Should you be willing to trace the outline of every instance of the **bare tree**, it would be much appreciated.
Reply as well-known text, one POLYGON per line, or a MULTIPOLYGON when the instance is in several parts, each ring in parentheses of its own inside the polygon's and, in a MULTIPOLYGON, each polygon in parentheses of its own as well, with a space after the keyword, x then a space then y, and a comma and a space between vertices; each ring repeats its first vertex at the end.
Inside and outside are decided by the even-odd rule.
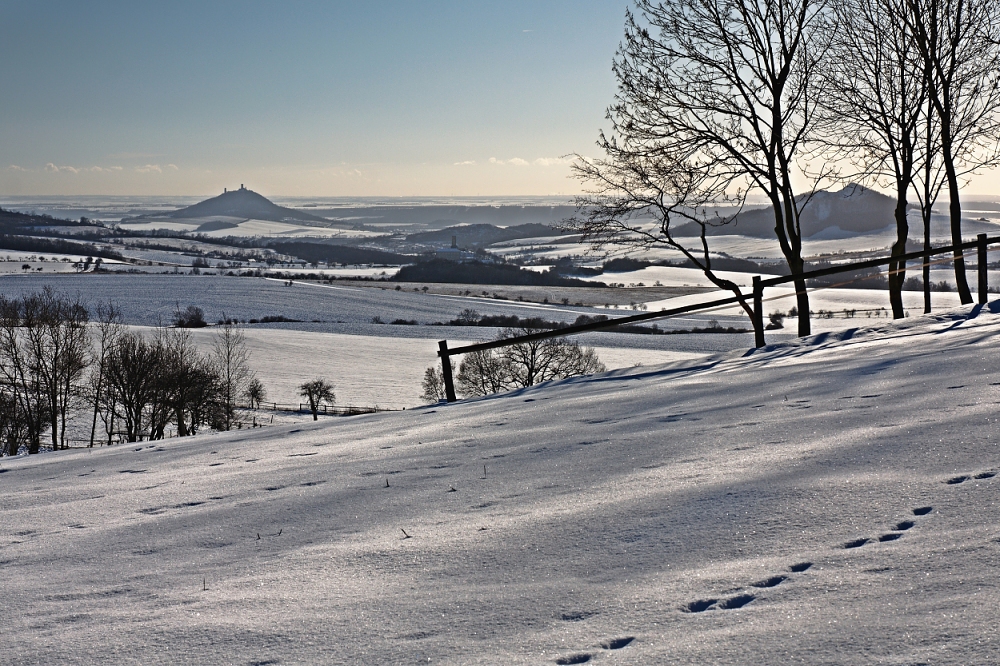
POLYGON ((745 312, 753 319, 753 310, 738 284, 717 274, 713 269, 707 235, 711 227, 720 227, 734 221, 736 214, 732 211, 724 212, 720 204, 728 201, 726 190, 733 180, 727 175, 715 175, 707 164, 698 164, 693 157, 686 163, 675 163, 667 154, 657 153, 652 157, 644 150, 636 149, 625 140, 606 139, 603 134, 599 143, 608 159, 590 160, 579 156, 573 167, 576 176, 587 183, 590 192, 577 198, 578 216, 564 222, 563 227, 583 234, 583 239, 602 249, 611 246, 633 248, 668 247, 679 251, 717 287, 733 292, 745 312), (697 225, 699 246, 693 247, 676 234, 675 223, 697 225))
MULTIPOLYGON (((468 396, 485 395, 530 386, 546 381, 606 371, 593 349, 584 347, 566 339, 556 337, 517 343, 504 347, 474 352, 465 355, 460 365, 457 379, 460 391, 468 396)), ((507 339, 536 332, 532 329, 503 329, 496 339, 507 339)))
POLYGON ((456 377, 459 392, 467 396, 488 395, 494 393, 510 390, 513 382, 505 358, 498 349, 489 349, 472 352, 464 355, 456 377))
POLYGON ((319 407, 323 404, 333 404, 335 400, 334 388, 333 384, 328 382, 321 377, 299 385, 299 395, 307 399, 314 420, 318 420, 318 415, 319 407))
POLYGON ((896 239, 892 246, 888 278, 891 309, 895 318, 904 318, 902 289, 905 278, 905 262, 898 258, 905 254, 908 233, 907 206, 908 193, 914 182, 920 145, 921 123, 927 97, 927 84, 921 61, 915 53, 914 36, 902 18, 907 0, 846 0, 834 4, 831 21, 827 26, 830 36, 831 56, 822 72, 827 93, 822 100, 832 143, 840 155, 851 160, 863 175, 869 175, 879 182, 884 181, 895 190, 897 203, 895 209, 896 239))
POLYGON ((267 391, 264 385, 259 379, 255 377, 249 382, 245 391, 245 395, 250 409, 259 409, 261 402, 265 400, 267 395, 267 391))
POLYGON ((106 304, 98 304, 96 311, 97 316, 95 365, 91 377, 91 397, 93 408, 89 448, 94 446, 97 422, 101 405, 104 400, 104 385, 107 356, 119 337, 124 333, 125 329, 121 319, 121 314, 117 307, 110 301, 106 304))
POLYGON ((195 348, 188 331, 181 329, 161 329, 157 342, 162 358, 163 366, 160 375, 163 409, 157 412, 151 435, 152 440, 162 438, 166 426, 171 420, 175 423, 178 437, 196 433, 199 426, 207 420, 212 423, 212 414, 222 415, 219 376, 210 362, 202 357, 195 348))
MULTIPOLYGON (((980 168, 994 167, 1000 160, 1000 71, 996 64, 1000 58, 1000 4, 995 0, 905 0, 905 11, 901 17, 913 34, 916 49, 923 61, 928 83, 928 95, 938 122, 941 158, 948 190, 952 241, 955 246, 962 244, 960 187, 963 175, 980 168)), ((973 299, 967 282, 963 252, 956 248, 954 258, 957 289, 962 303, 971 303, 973 299)))
MULTIPOLYGON (((582 161, 577 174, 596 184, 594 204, 612 214, 597 217, 597 223, 614 216, 615 200, 638 203, 624 209, 635 210, 651 201, 662 233, 671 216, 686 208, 697 211, 715 194, 723 192, 727 201, 741 207, 750 192, 763 194, 773 209, 776 236, 791 273, 798 276, 804 269, 800 215, 810 196, 797 196, 794 181, 800 174, 818 97, 816 72, 826 52, 817 25, 827 0, 679 0, 661 3, 653 0, 637 0, 641 18, 628 14, 624 42, 613 65, 619 91, 608 112, 613 134, 601 134, 598 144, 609 155, 605 163, 582 161)), ((810 332, 808 298, 804 279, 795 279, 800 336, 810 332)), ((690 259, 698 253, 703 270, 709 269, 702 226, 702 252, 685 254, 690 259)), ((695 217, 709 224, 709 217, 701 213, 695 217)))
POLYGON ((68 414, 71 402, 82 396, 81 380, 89 364, 88 310, 78 298, 74 300, 58 295, 48 286, 39 294, 24 298, 34 312, 34 327, 28 327, 35 357, 34 361, 48 401, 52 449, 68 447, 66 431, 68 414))
POLYGON ((0 455, 7 456, 13 456, 17 455, 22 444, 26 443, 28 423, 20 406, 18 396, 14 387, 4 382, 0 382, 0 455))
POLYGON ((223 430, 230 430, 234 425, 238 403, 244 395, 249 384, 254 379, 254 374, 249 364, 250 354, 242 327, 227 320, 217 331, 213 345, 213 358, 219 378, 221 399, 224 411, 223 418, 223 430))
MULTIPOLYGON (((919 147, 918 167, 914 175, 915 186, 914 190, 919 203, 923 235, 923 249, 928 253, 931 249, 931 224, 934 206, 946 181, 944 166, 941 158, 939 121, 934 112, 933 103, 928 96, 926 100, 919 147)), ((930 257, 926 256, 923 262, 922 271, 924 313, 931 313, 931 294, 930 257)), ((925 77, 929 76, 925 70, 925 77)))
POLYGON ((115 342, 106 359, 106 373, 103 403, 105 409, 113 410, 109 420, 113 423, 121 422, 126 441, 131 442, 141 441, 144 436, 148 437, 151 430, 149 424, 152 419, 149 408, 157 399, 160 388, 159 376, 163 366, 162 352, 158 345, 148 342, 138 334, 126 331, 115 342))
POLYGON ((52 449, 66 447, 66 426, 70 403, 80 395, 80 380, 88 364, 87 310, 81 303, 57 295, 48 287, 41 292, 13 300, 0 299, 0 372, 10 398, 17 407, 17 423, 23 430, 31 454, 40 451, 41 435, 47 428, 50 432, 52 449))
POLYGON ((426 369, 421 386, 422 390, 421 399, 431 403, 435 403, 447 398, 446 397, 444 378, 442 371, 435 366, 431 366, 426 369))

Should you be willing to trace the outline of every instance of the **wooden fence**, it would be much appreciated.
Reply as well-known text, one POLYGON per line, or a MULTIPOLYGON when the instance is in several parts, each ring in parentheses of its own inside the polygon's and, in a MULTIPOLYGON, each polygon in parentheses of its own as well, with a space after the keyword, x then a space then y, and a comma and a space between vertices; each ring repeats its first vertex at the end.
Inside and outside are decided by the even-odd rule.
MULTIPOLYGON (((332 406, 323 404, 318 407, 318 413, 327 415, 338 416, 349 416, 376 413, 388 411, 396 411, 398 410, 376 406, 372 407, 350 406, 332 406)), ((264 402, 259 404, 259 409, 273 411, 298 412, 311 412, 310 406, 304 403, 292 404, 285 404, 270 402, 264 402)))
MULTIPOLYGON (((1000 243, 1000 237, 989 237, 985 234, 979 234, 976 241, 908 253, 898 257, 885 257, 809 271, 797 274, 764 279, 759 276, 753 278, 753 322, 756 348, 765 346, 763 297, 764 289, 798 280, 804 280, 887 265, 894 262, 921 259, 927 262, 932 256, 976 248, 978 261, 978 295, 980 304, 986 304, 988 291, 987 274, 987 251, 989 246, 1000 243)), ((600 330, 607 330, 622 325, 671 317, 739 303, 747 297, 730 296, 706 302, 573 326, 516 337, 479 343, 450 349, 445 339, 439 342, 438 356, 441 360, 447 402, 457 401, 450 357, 474 352, 544 339, 600 330)))

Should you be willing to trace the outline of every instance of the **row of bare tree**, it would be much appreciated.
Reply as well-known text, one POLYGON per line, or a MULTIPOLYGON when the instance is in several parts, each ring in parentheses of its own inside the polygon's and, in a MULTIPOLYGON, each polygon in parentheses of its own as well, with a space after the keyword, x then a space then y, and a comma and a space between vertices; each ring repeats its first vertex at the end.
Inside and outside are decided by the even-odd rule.
POLYGON ((158 329, 149 337, 125 326, 114 304, 98 305, 93 322, 86 306, 78 299, 68 298, 47 288, 41 292, 13 299, 0 296, 0 449, 3 455, 16 455, 23 447, 30 453, 38 453, 46 440, 52 449, 67 448, 71 439, 86 439, 91 447, 97 442, 156 440, 165 437, 171 425, 179 436, 194 434, 205 426, 224 431, 238 425, 239 405, 262 401, 265 390, 250 368, 248 351, 242 331, 235 325, 220 326, 209 354, 198 352, 188 331, 181 329, 158 329))
MULTIPOLYGON (((624 39, 613 66, 619 89, 607 115, 612 130, 597 140, 606 157, 595 159, 578 156, 575 172, 587 185, 589 193, 577 200, 582 213, 566 224, 597 245, 666 246, 680 251, 718 287, 733 291, 749 314, 751 307, 737 285, 713 272, 708 233, 735 220, 751 195, 763 195, 773 208, 775 236, 792 276, 804 272, 800 218, 812 195, 823 183, 863 180, 896 191, 894 258, 906 253, 908 195, 914 194, 920 206, 925 249, 930 247, 931 208, 942 189, 947 188, 952 240, 962 242, 961 186, 965 177, 1000 160, 1000 0, 637 0, 638 12, 628 14, 624 39), (700 237, 693 243, 675 233, 687 222, 700 226, 700 237)), ((890 265, 890 301, 895 318, 904 316, 901 294, 906 268, 901 260, 890 265)), ((810 333, 808 296, 804 280, 796 280, 799 335, 810 333)), ((953 258, 958 293, 963 303, 973 302, 960 249, 953 258)), ((928 267, 924 267, 925 309, 930 308, 928 267)))
MULTIPOLYGON (((545 338, 514 343, 503 347, 472 352, 464 355, 456 376, 458 393, 464 396, 482 396, 531 386, 547 381, 602 372, 606 369, 593 348, 585 347, 564 338, 545 338)), ((422 398, 430 402, 446 399, 443 376, 440 369, 433 366, 426 369, 422 385, 422 398)), ((504 340, 539 332, 535 328, 503 328, 495 339, 504 340)))

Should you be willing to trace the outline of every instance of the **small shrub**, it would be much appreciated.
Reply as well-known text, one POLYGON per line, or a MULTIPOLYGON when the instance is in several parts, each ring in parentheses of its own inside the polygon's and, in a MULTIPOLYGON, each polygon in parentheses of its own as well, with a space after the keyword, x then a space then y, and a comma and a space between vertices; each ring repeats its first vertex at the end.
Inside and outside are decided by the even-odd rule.
POLYGON ((173 317, 173 323, 176 328, 200 328, 208 325, 204 318, 204 313, 202 309, 196 306, 190 305, 184 311, 176 310, 173 317))

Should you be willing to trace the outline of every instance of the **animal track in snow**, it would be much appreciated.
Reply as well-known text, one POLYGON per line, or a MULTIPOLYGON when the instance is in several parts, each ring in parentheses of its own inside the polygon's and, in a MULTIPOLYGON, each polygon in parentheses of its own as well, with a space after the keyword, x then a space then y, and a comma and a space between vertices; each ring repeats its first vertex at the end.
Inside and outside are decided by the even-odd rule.
POLYGON ((704 599, 688 603, 683 609, 685 612, 694 613, 699 613, 708 610, 714 606, 719 601, 716 599, 704 599))
POLYGON ((987 479, 996 476, 996 472, 990 471, 986 471, 988 472, 983 472, 975 475, 974 479, 987 479))
POLYGON ((776 575, 764 580, 752 584, 751 587, 762 588, 770 588, 778 585, 787 580, 787 576, 783 575, 776 575))
POLYGON ((718 604, 719 608, 724 610, 737 609, 743 607, 756 599, 755 595, 747 594, 741 594, 723 601, 718 604))
POLYGON ((616 650, 621 649, 631 644, 636 638, 631 636, 605 641, 601 643, 601 647, 606 650, 616 650))
POLYGON ((966 475, 962 475, 953 477, 945 481, 946 484, 951 485, 955 485, 960 484, 970 479, 970 477, 966 475))
POLYGON ((917 516, 921 516, 929 514, 932 510, 932 507, 928 506, 924 506, 926 507, 921 507, 913 509, 912 513, 917 516))
POLYGON ((898 539, 903 535, 900 533, 889 533, 882 535, 878 538, 879 542, 884 542, 893 541, 898 539))
POLYGON ((590 661, 592 657, 592 655, 584 653, 564 657, 556 658, 555 663, 561 666, 586 663, 590 661))
POLYGON ((584 620, 597 614, 595 612, 579 611, 577 612, 564 613, 559 618, 564 621, 570 621, 575 622, 584 620))
POLYGON ((912 521, 907 521, 902 521, 897 524, 894 528, 894 530, 899 531, 903 531, 908 530, 916 524, 912 521))
POLYGON ((870 538, 862 538, 854 540, 845 543, 843 546, 844 549, 851 549, 860 547, 864 545, 870 541, 870 538))
POLYGON ((812 566, 812 562, 804 562, 789 566, 791 571, 795 573, 804 572, 812 566))
POLYGON ((681 608, 684 612, 695 613, 699 613, 716 609, 729 610, 741 608, 757 598, 751 594, 741 594, 725 600, 720 601, 716 599, 705 599, 691 602, 681 608))

